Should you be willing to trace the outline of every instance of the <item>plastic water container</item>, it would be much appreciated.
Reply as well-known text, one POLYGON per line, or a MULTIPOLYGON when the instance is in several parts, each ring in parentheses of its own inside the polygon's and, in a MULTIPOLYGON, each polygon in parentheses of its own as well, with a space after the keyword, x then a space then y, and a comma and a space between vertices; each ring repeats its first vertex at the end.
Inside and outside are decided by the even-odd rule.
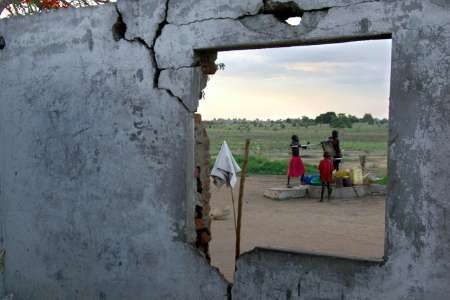
POLYGON ((357 167, 355 168, 353 168, 351 172, 351 179, 353 184, 356 185, 362 185, 363 183, 363 173, 361 168, 357 167))
POLYGON ((343 181, 343 186, 346 187, 352 187, 353 185, 351 178, 344 178, 343 181))

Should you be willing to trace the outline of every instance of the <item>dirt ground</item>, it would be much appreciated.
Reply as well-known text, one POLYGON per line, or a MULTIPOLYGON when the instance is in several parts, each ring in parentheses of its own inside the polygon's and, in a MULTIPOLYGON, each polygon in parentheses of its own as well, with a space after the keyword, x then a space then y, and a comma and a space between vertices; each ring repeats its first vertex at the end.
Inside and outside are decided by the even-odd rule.
MULTIPOLYGON (((338 199, 323 203, 318 202, 317 199, 296 199, 281 201, 275 201, 263 197, 264 189, 271 187, 280 187, 285 185, 285 178, 278 176, 254 176, 246 178, 241 245, 241 253, 248 251, 257 246, 301 252, 317 252, 341 256, 348 256, 379 259, 383 256, 384 249, 385 221, 385 197, 368 197, 350 200, 338 199)), ((212 265, 217 266, 229 281, 233 282, 235 236, 234 231, 233 216, 231 213, 225 221, 213 220, 211 228, 213 238, 210 245, 212 265)), ((211 185, 212 196, 211 201, 212 209, 232 208, 230 190, 225 187, 219 189, 211 185)), ((238 186, 236 186, 235 200, 238 196, 238 186)))

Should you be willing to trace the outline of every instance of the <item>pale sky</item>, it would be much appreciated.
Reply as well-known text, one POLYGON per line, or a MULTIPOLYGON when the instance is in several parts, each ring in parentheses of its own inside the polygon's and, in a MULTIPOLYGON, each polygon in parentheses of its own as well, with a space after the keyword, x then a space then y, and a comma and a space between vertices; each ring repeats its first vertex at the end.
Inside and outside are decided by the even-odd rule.
POLYGON ((223 63, 227 66, 211 77, 205 90, 205 99, 200 100, 199 112, 206 121, 215 118, 275 119, 298 118, 305 115, 313 118, 321 113, 332 111, 360 116, 370 112, 374 117, 388 118, 391 54, 391 40, 378 40, 326 45, 223 52, 219 53, 217 63, 223 63))

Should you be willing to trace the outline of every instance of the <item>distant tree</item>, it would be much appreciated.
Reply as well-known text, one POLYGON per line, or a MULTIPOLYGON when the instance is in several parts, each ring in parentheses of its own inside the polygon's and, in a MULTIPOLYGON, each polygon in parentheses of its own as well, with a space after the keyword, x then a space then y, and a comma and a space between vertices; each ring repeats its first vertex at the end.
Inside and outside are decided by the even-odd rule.
POLYGON ((360 122, 359 121, 358 117, 357 117, 353 115, 347 115, 347 119, 353 124, 354 123, 360 122))
POLYGON ((372 125, 376 122, 375 121, 373 117, 370 113, 366 113, 366 115, 365 113, 361 120, 362 122, 367 123, 371 125, 372 125))
POLYGON ((353 123, 352 122, 350 118, 348 118, 348 116, 342 113, 341 113, 339 114, 338 114, 337 118, 333 120, 332 121, 330 125, 331 127, 336 128, 352 128, 353 123))
POLYGON ((318 124, 330 124, 334 121, 333 120, 337 119, 337 116, 335 112, 326 112, 328 113, 320 114, 320 115, 316 117, 315 122, 318 124))
POLYGON ((310 126, 314 125, 315 124, 315 120, 311 119, 310 118, 306 116, 302 116, 301 120, 300 121, 301 126, 307 128, 310 126))

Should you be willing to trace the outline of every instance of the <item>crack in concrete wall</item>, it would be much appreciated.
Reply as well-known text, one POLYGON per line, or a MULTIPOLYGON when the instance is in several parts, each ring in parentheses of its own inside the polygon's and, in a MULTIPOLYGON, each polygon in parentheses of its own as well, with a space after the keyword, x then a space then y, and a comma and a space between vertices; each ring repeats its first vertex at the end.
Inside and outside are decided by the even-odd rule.
POLYGON ((153 81, 153 88, 155 88, 167 92, 171 97, 176 98, 179 102, 187 111, 192 111, 184 102, 181 98, 175 95, 170 89, 164 88, 159 86, 159 80, 162 69, 159 68, 156 59, 154 51, 154 46, 157 40, 160 36, 164 27, 167 23, 167 16, 168 6, 169 0, 166 0, 164 13, 163 20, 159 23, 153 40, 151 45, 147 44, 143 37, 135 36, 131 39, 126 37, 127 28, 127 24, 123 21, 123 17, 119 9, 118 5, 115 5, 116 10, 118 15, 118 19, 113 28, 113 32, 117 39, 123 39, 131 43, 137 42, 141 44, 148 49, 150 56, 152 59, 152 64, 155 71, 153 81))
POLYGON ((277 16, 278 19, 283 22, 288 18, 293 17, 302 16, 304 12, 294 1, 285 2, 281 2, 269 0, 263 0, 260 6, 257 11, 244 13, 238 15, 233 17, 216 17, 210 17, 198 19, 187 22, 182 23, 178 22, 168 22, 166 23, 181 26, 185 26, 197 23, 213 20, 238 20, 242 19, 246 17, 256 16, 260 14, 269 14, 277 16))
MULTIPOLYGON (((298 31, 292 35, 305 34, 316 31, 320 23, 321 24, 325 23, 324 19, 333 19, 340 18, 345 11, 349 8, 355 12, 362 12, 361 15, 367 14, 367 8, 373 8, 377 9, 377 6, 381 1, 360 1, 349 4, 326 5, 310 7, 308 10, 302 10, 306 22, 302 25, 309 30, 298 31)), ((202 28, 204 22, 205 26, 222 21, 224 27, 233 22, 237 21, 251 31, 263 35, 267 34, 265 32, 275 31, 273 27, 274 22, 271 23, 267 30, 259 23, 254 21, 259 19, 262 20, 260 14, 264 12, 261 8, 260 11, 252 15, 248 14, 244 14, 233 17, 220 17, 200 18, 190 22, 177 24, 176 26, 178 30, 184 27, 189 28, 191 33, 202 28), (195 29, 191 28, 195 25, 195 29)), ((383 22, 374 22, 375 18, 365 18, 363 17, 356 23, 357 35, 361 34, 361 38, 366 39, 371 36, 375 38, 382 37, 386 38, 390 36, 391 29, 391 24, 383 24, 383 22)), ((248 264, 239 268, 237 281, 238 287, 232 291, 237 298, 244 298, 246 297, 239 285, 243 284, 247 286, 245 282, 240 281, 241 275, 243 279, 247 276, 252 276, 246 271, 253 268, 253 264, 248 264)), ((198 60, 194 58, 193 62, 190 64, 174 64, 167 68, 163 62, 163 70, 169 70, 172 72, 184 69, 189 69, 189 66, 194 67, 198 64, 198 60)), ((331 298, 340 297, 351 294, 348 291, 348 286, 346 289, 336 287, 336 294, 332 294, 335 292, 328 292, 331 298)), ((261 286, 257 286, 246 295, 250 298, 259 293, 261 286)), ((317 296, 318 292, 311 294, 305 294, 302 291, 302 295, 297 295, 302 299, 310 299, 313 297, 317 296)), ((216 49, 222 49, 225 43, 216 43, 214 39, 205 43, 206 44, 216 44, 216 49)), ((194 39, 192 42, 192 48, 208 49, 210 47, 199 46, 194 39)), ((351 21, 343 21, 341 26, 346 26, 356 24, 351 21)), ((331 41, 335 42, 339 40, 343 41, 347 40, 344 34, 340 34, 340 38, 331 41)), ((371 276, 372 280, 379 272, 379 266, 373 272, 371 276)), ((289 8, 292 10, 299 9, 295 13, 300 14, 300 5, 289 8)), ((266 297, 279 297, 269 291, 267 291, 266 297)), ((283 293, 286 291, 291 291, 291 293, 283 294, 292 297, 292 290, 288 288, 286 290, 282 289, 283 293)), ((290 15, 286 13, 284 16, 277 18, 279 22, 290 15)), ((160 39, 173 40, 177 38, 165 36, 160 39)), ((248 48, 249 43, 245 42, 241 42, 244 48, 248 48)), ((322 32, 330 29, 323 26, 319 28, 322 32)), ((265 256, 264 251, 259 251, 258 255, 265 256)), ((205 34, 200 34, 197 38, 201 38, 200 36, 209 35, 205 31, 205 34)), ((261 37, 253 37, 253 40, 261 40, 261 37)), ((425 246, 422 244, 418 244, 419 249, 425 246)), ((276 14, 276 12, 268 10, 267 12, 271 12, 272 14, 276 14)), ((249 256, 253 256, 257 253, 250 253, 249 256)), ((389 269, 393 266, 389 265, 385 268, 389 269)), ((403 7, 402 9, 410 10, 410 8, 403 7)), ((188 36, 187 32, 180 35, 188 36)), ((269 266, 273 260, 269 259, 269 266)), ((233 45, 232 42, 228 42, 228 45, 233 45)), ((349 37, 355 33, 353 32, 349 35, 349 37)), ((181 82, 176 82, 175 85, 177 85, 181 82)), ((293 5, 291 1, 288 5, 293 5)), ((320 43, 320 41, 314 42, 312 43, 320 43)), ((174 25, 169 23, 167 26, 174 25)), ((155 44, 155 47, 158 43, 158 40, 155 44)), ((235 49, 234 45, 230 47, 235 49)), ((285 38, 289 39, 289 35, 285 38)), ((273 39, 272 35, 269 39, 273 39)), ((354 38, 349 38, 347 39, 351 40, 354 38)), ((278 46, 281 44, 276 42, 278 46)), ((158 49, 156 46, 156 50, 158 53, 158 49)), ((374 294, 372 296, 366 298, 371 298, 374 294)))
POLYGON ((10 147, 0 147, 1 216, 0 221, 2 246, 10 253, 5 260, 5 290, 14 293, 17 299, 96 299, 201 298, 224 299, 227 294, 227 284, 215 269, 211 268, 189 243, 189 219, 192 169, 191 162, 185 158, 193 154, 193 115, 165 91, 152 86, 155 71, 147 43, 124 32, 125 38, 118 40, 112 29, 120 16, 113 4, 95 8, 67 10, 24 18, 14 18, 0 22, 0 29, 9 45, 0 53, 1 75, 0 138, 10 147), (25 179, 28 183, 26 189, 10 194, 5 190, 12 190, 25 179), (192 290, 200 276, 204 276, 202 287, 192 290), (30 67, 21 68, 20 63, 31 58, 30 67), (19 87, 10 81, 18 80, 26 85, 19 87), (32 168, 40 175, 28 177, 32 168), (179 288, 173 289, 171 285, 176 280, 179 288), (169 175, 170 170, 177 170, 176 176, 169 175), (183 153, 186 157, 182 158, 172 153, 183 153), (12 149, 21 148, 20 154, 12 149), (161 273, 150 270, 166 270, 161 273), (195 277, 190 276, 195 269, 195 277))

